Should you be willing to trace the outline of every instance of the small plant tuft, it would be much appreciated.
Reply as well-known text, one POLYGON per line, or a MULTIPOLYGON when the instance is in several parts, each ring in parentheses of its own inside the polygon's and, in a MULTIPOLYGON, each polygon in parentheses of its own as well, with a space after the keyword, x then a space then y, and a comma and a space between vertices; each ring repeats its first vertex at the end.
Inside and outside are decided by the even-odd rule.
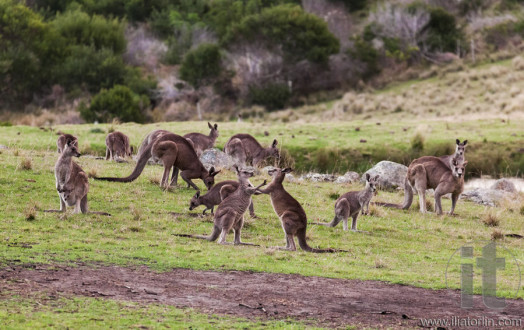
POLYGON ((134 220, 138 221, 142 219, 142 213, 140 209, 134 206, 134 204, 131 204, 130 207, 130 212, 132 215, 134 220))
POLYGON ((26 220, 28 221, 32 221, 36 219, 37 206, 34 204, 29 204, 24 210, 24 215, 26 220))
POLYGON ((499 229, 494 229, 491 235, 491 239, 494 240, 498 240, 503 239, 504 235, 499 229))
POLYGON ((424 146, 425 140, 424 136, 419 132, 417 132, 411 141, 411 146, 412 150, 416 151, 420 151, 424 150, 424 146))
POLYGON ((18 166, 18 169, 23 170, 31 170, 32 168, 32 162, 30 158, 23 158, 20 162, 18 166))
POLYGON ((485 225, 489 227, 495 227, 499 226, 500 222, 499 216, 492 210, 488 210, 481 215, 481 220, 484 224, 485 225))

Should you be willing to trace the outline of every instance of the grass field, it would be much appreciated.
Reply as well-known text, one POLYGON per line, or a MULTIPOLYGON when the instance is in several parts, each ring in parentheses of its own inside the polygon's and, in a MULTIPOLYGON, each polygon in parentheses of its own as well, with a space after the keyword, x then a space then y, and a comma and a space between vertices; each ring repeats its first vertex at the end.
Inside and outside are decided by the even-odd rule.
MULTIPOLYGON (((209 234, 212 228, 211 217, 200 218, 188 215, 189 200, 195 191, 182 185, 168 192, 163 191, 157 186, 163 170, 158 166, 148 166, 135 182, 125 184, 90 180, 89 210, 110 212, 111 216, 61 214, 44 213, 43 209, 55 209, 59 207, 53 170, 57 158, 55 133, 38 128, 13 126, 0 128, 0 144, 7 147, 0 150, 0 198, 1 202, 0 243, 1 266, 13 263, 71 263, 80 262, 125 265, 146 265, 159 272, 176 267, 217 270, 248 270, 262 272, 295 273, 310 276, 386 281, 434 289, 446 288, 446 267, 454 252, 465 243, 472 241, 490 240, 494 231, 524 234, 523 198, 493 210, 466 201, 459 201, 456 211, 458 216, 421 215, 417 210, 416 201, 409 211, 373 207, 373 216, 359 216, 359 228, 369 233, 344 232, 341 225, 335 228, 308 226, 308 237, 310 246, 340 248, 351 252, 321 255, 277 250, 272 247, 284 245, 284 234, 267 196, 254 196, 257 219, 248 219, 242 234, 244 241, 259 244, 263 247, 223 246, 205 241, 176 237, 175 233, 209 234), (500 221, 497 227, 486 226, 481 219, 490 211, 500 221)), ((352 155, 345 155, 346 150, 367 154, 392 147, 408 151, 413 133, 418 127, 427 127, 425 143, 427 153, 433 146, 452 145, 456 136, 472 140, 466 156, 470 162, 481 161, 473 156, 496 151, 492 146, 504 146, 504 152, 522 145, 522 121, 505 122, 485 120, 459 123, 433 122, 415 122, 377 126, 374 122, 341 122, 321 124, 281 124, 219 123, 220 134, 218 146, 222 146, 234 132, 250 132, 267 145, 274 138, 278 138, 302 169, 315 168, 315 155, 302 150, 339 150, 340 159, 350 159, 352 155), (357 142, 362 138, 369 139, 367 144, 357 142), (404 133, 402 127, 408 125, 411 129, 404 133)), ((152 313, 197 325, 209 321, 208 316, 164 306, 139 306, 82 298, 58 301, 46 306, 31 305, 27 298, 11 296, 3 304, 0 319, 6 319, 13 328, 57 322, 55 311, 64 310, 57 325, 74 327, 74 315, 66 312, 75 308, 86 313, 123 308, 122 317, 115 326, 126 326, 142 322, 152 313), (26 316, 12 316, 13 310, 26 316)), ((310 221, 328 221, 332 219, 334 200, 345 191, 361 189, 360 185, 340 185, 329 183, 286 183, 286 188, 304 207, 310 221)), ((507 297, 515 297, 517 267, 510 261, 513 255, 522 266, 524 259, 524 239, 504 238, 500 241, 508 248, 506 269, 498 273, 498 294, 507 297)), ((79 145, 85 154, 103 155, 106 132, 110 125, 81 125, 54 127, 79 136, 79 145)), ((191 122, 144 125, 127 124, 113 127, 130 135, 132 143, 137 146, 147 132, 160 127, 181 134, 193 131, 207 132, 207 124, 191 122)), ((77 160, 86 172, 98 175, 128 175, 135 163, 121 164, 83 156, 77 160)), ((460 260, 455 255, 448 270, 449 287, 458 288, 460 284, 460 260)), ((376 200, 399 203, 404 196, 396 192, 380 192, 376 200)), ((349 160, 334 169, 363 170, 363 163, 354 168, 349 160)), ((217 181, 235 178, 232 173, 225 171, 217 176, 217 181)), ((250 321, 234 320, 239 327, 258 325, 250 321)), ((251 180, 255 185, 269 178, 262 175, 251 180)), ((276 322, 275 326, 303 326, 299 324, 276 322)), ((521 283, 518 298, 524 298, 524 289, 521 283)), ((444 198, 443 207, 448 210, 451 202, 444 198)), ((216 318, 217 326, 224 326, 221 318, 216 318)), ((201 189, 205 191, 202 181, 195 181, 201 189)), ((201 207, 192 213, 201 213, 201 207)))

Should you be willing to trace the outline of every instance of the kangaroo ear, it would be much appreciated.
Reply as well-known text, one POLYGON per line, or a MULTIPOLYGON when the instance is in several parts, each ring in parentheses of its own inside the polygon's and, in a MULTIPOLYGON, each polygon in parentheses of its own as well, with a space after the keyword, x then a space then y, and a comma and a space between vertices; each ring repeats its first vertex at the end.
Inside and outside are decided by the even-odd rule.
POLYGON ((368 173, 366 173, 366 181, 369 181, 370 179, 370 174, 368 173))
POLYGON ((281 171, 284 173, 289 173, 293 171, 293 169, 291 168, 286 168, 281 171))
POLYGON ((134 147, 132 146, 130 146, 131 153, 134 153, 134 147))
POLYGON ((73 141, 69 139, 68 139, 66 143, 68 146, 72 146, 73 141))
POLYGON ((218 128, 218 126, 215 122, 214 127, 214 129, 217 130, 218 128))
POLYGON ((375 181, 377 181, 378 180, 380 176, 378 175, 377 175, 372 179, 375 181))
POLYGON ((272 144, 272 147, 275 148, 277 146, 278 142, 275 138, 272 144))
POLYGON ((466 146, 467 144, 467 140, 464 140, 463 142, 463 146, 466 146))
POLYGON ((215 173, 215 169, 213 165, 209 170, 209 173, 211 176, 214 171, 215 173))
POLYGON ((456 144, 459 145, 460 144, 460 140, 458 139, 456 139, 456 144))
POLYGON ((215 172, 214 172, 210 175, 214 177, 215 176, 222 171, 220 170, 215 172))
POLYGON ((200 191, 198 190, 195 195, 195 196, 197 199, 200 195, 200 191))
POLYGON ((208 127, 211 129, 214 127, 208 122, 208 127))
POLYGON ((453 167, 454 166, 458 165, 458 163, 456 159, 453 159, 452 162, 453 167))

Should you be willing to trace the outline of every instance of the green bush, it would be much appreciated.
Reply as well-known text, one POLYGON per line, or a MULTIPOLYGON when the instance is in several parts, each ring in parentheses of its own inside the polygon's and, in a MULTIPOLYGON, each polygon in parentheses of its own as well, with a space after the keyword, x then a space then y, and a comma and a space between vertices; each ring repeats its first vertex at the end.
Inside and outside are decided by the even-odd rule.
POLYGON ((286 60, 293 63, 306 59, 313 62, 322 63, 326 62, 329 56, 339 51, 339 41, 328 29, 327 24, 320 18, 313 14, 305 13, 300 6, 292 5, 280 5, 261 10, 260 14, 250 15, 246 17, 239 23, 233 25, 226 38, 226 43, 231 44, 237 42, 251 42, 264 43, 268 48, 281 49, 286 60))
POLYGON ((439 7, 430 9, 430 19, 427 26, 429 35, 426 41, 427 44, 432 51, 453 52, 457 49, 457 42, 464 39, 463 33, 457 25, 456 18, 444 9, 439 7))
POLYGON ((97 121, 100 122, 110 122, 116 118, 123 122, 133 122, 142 123, 145 121, 145 117, 141 110, 144 109, 148 106, 147 99, 132 92, 127 86, 117 85, 108 90, 103 89, 100 93, 93 97, 90 107, 81 107, 80 111, 81 115, 86 121, 91 122, 97 121))
POLYGON ((180 68, 180 77, 192 85, 197 88, 201 85, 207 83, 210 79, 218 77, 221 71, 221 54, 218 46, 214 44, 201 44, 199 47, 187 53, 184 58, 180 68))
POLYGON ((380 55, 378 51, 374 48, 371 42, 361 38, 360 36, 356 36, 352 38, 353 42, 353 48, 348 50, 348 55, 361 61, 365 63, 366 67, 363 76, 365 79, 378 73, 380 70, 378 63, 380 55))
POLYGON ((272 84, 267 86, 259 88, 254 86, 250 87, 249 94, 249 98, 251 103, 263 106, 269 111, 271 111, 284 108, 288 101, 291 96, 291 93, 287 85, 283 84, 272 84))
POLYGON ((342 2, 345 4, 349 11, 357 11, 365 8, 366 4, 366 0, 330 0, 336 2, 334 1, 342 2))

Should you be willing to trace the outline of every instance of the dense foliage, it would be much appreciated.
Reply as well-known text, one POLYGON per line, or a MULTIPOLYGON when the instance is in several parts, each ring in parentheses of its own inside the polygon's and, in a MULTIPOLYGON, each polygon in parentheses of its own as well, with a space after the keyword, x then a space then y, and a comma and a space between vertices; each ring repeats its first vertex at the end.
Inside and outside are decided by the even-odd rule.
POLYGON ((180 77, 194 86, 198 87, 207 80, 218 76, 221 70, 220 63, 221 58, 220 51, 217 45, 211 44, 202 44, 197 48, 187 53, 181 65, 180 72, 180 77))

